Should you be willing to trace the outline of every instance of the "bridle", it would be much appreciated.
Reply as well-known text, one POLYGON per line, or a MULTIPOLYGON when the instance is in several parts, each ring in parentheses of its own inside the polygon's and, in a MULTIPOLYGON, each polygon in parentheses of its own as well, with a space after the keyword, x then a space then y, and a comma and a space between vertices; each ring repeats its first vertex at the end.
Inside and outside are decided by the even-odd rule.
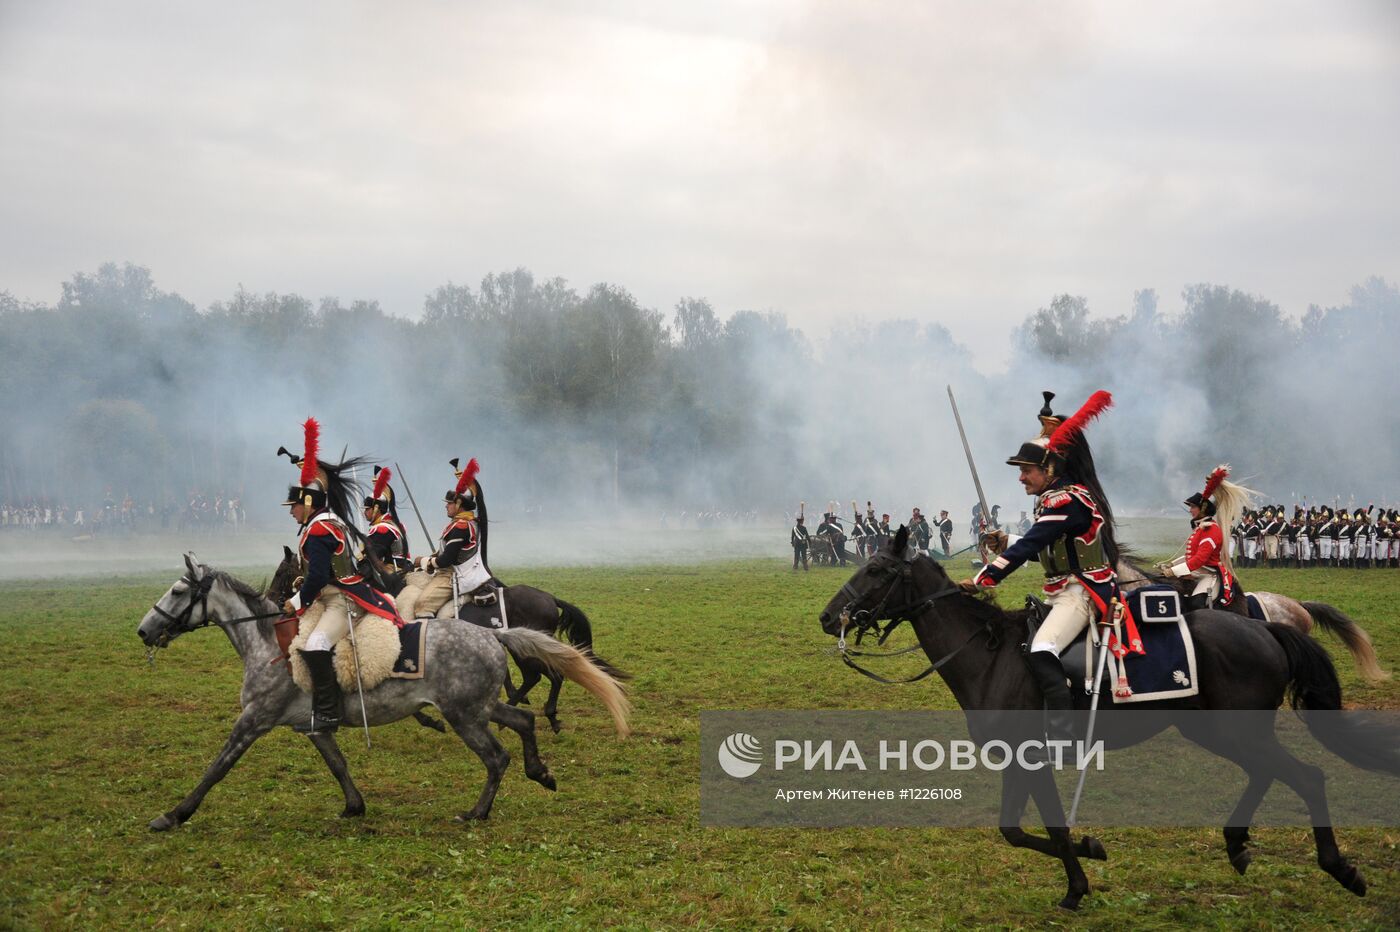
MULTIPOLYGON (((206 570, 201 579, 192 579, 192 574, 183 576, 176 582, 183 582, 189 586, 190 598, 179 614, 173 614, 161 607, 159 600, 151 609, 167 622, 155 644, 148 648, 148 659, 153 662, 154 650, 166 647, 175 636, 193 631, 213 624, 215 619, 211 616, 207 604, 208 598, 216 579, 215 574, 206 570), (197 622, 192 619, 196 606, 200 608, 201 618, 197 622)), ((223 620, 223 624, 237 624, 281 616, 283 612, 279 611, 255 614, 223 620)))
POLYGON ((881 644, 901 621, 914 619, 926 612, 937 613, 937 603, 942 599, 962 592, 958 585, 947 579, 945 587, 928 595, 915 594, 908 601, 893 608, 887 606, 897 589, 913 590, 912 574, 915 557, 900 558, 882 552, 872 556, 865 566, 893 570, 894 576, 873 609, 859 608, 859 604, 870 596, 858 594, 849 579, 837 593, 850 598, 841 611, 837 649, 844 663, 861 674, 882 683, 893 685, 916 682, 928 676, 948 663, 979 636, 986 634, 988 650, 996 650, 1000 645, 1000 640, 990 621, 974 631, 962 644, 915 676, 899 680, 890 680, 863 668, 852 660, 852 656, 877 657, 893 657, 919 649, 921 644, 890 652, 865 652, 853 650, 848 647, 845 635, 847 629, 855 625, 857 645, 866 633, 879 630, 881 620, 888 619, 890 623, 878 639, 881 644))

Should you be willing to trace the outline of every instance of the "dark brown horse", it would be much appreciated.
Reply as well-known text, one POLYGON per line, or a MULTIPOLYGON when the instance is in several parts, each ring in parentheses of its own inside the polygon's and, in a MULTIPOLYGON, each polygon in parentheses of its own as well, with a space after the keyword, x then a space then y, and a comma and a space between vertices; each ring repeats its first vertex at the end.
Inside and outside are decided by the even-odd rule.
MULTIPOLYGON (((1172 726, 1185 737, 1244 769, 1250 781, 1223 831, 1230 863, 1242 874, 1249 864, 1249 826, 1269 787, 1279 779, 1300 796, 1308 808, 1320 867, 1351 892, 1362 896, 1367 886, 1359 871, 1339 852, 1330 820, 1322 770, 1299 761, 1281 745, 1271 726, 1245 731, 1219 723, 1221 716, 1140 715, 1149 710, 1251 710, 1273 712, 1291 695, 1294 708, 1303 710, 1311 733, 1327 748, 1355 765, 1400 776, 1400 732, 1357 717, 1331 717, 1323 728, 1306 711, 1341 709, 1341 690, 1329 656, 1315 641, 1282 624, 1263 623, 1213 609, 1190 613, 1188 621, 1197 654, 1199 695, 1188 699, 1137 703, 1131 712, 1115 713, 1116 731, 1103 737, 1109 750, 1137 744, 1172 726)), ((1026 637, 1025 612, 1005 612, 985 598, 965 593, 934 560, 910 554, 904 527, 852 577, 819 615, 823 631, 841 637, 853 618, 865 613, 877 620, 901 616, 909 619, 927 656, 944 660, 938 671, 960 706, 968 711, 973 740, 1009 737, 986 726, 982 712, 1041 710, 1044 701, 1024 661, 1020 644, 1026 637)), ((1001 833, 1009 843, 1061 859, 1069 886, 1061 906, 1075 909, 1090 887, 1078 858, 1107 859, 1102 844, 1087 835, 1073 842, 1051 768, 1024 768, 1017 764, 1003 770, 1001 833), (1027 833, 1020 825, 1026 806, 1033 797, 1049 838, 1027 833)))

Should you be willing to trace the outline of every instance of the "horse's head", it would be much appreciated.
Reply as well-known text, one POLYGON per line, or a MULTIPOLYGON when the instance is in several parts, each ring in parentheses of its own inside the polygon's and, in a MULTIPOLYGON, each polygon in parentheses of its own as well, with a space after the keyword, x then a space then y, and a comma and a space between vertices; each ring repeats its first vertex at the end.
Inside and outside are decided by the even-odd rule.
POLYGON ((197 562, 190 552, 184 555, 186 571, 149 610, 138 627, 138 634, 148 647, 163 647, 179 635, 203 626, 211 621, 207 599, 216 577, 209 568, 197 562))
POLYGON ((876 621, 883 620, 911 607, 925 592, 946 589, 950 584, 941 567, 935 561, 919 557, 918 552, 909 546, 909 529, 902 524, 888 542, 860 567, 828 604, 819 617, 824 632, 837 637, 849 626, 863 627, 876 621))
POLYGON ((293 551, 284 545, 284 555, 264 593, 264 597, 278 605, 280 605, 289 599, 293 593, 295 579, 300 575, 300 563, 293 551))

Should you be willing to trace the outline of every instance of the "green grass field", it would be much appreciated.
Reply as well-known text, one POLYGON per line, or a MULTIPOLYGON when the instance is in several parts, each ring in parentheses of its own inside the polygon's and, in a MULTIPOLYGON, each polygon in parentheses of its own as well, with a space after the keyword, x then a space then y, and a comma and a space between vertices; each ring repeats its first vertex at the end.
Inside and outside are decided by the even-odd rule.
MULTIPOLYGON (((565 731, 556 737, 541 723, 541 750, 560 782, 551 794, 524 778, 514 735, 503 739, 515 757, 489 822, 466 826, 450 820, 473 801, 485 773, 459 740, 404 722, 376 730, 373 752, 349 729, 340 740, 370 810, 363 819, 341 821, 339 789, 307 740, 283 728, 257 743, 186 826, 155 835, 145 825, 188 792, 217 751, 237 713, 241 666, 223 633, 206 629, 179 639, 148 669, 135 624, 181 569, 174 554, 169 574, 74 583, 38 582, 0 585, 0 702, 0 924, 9 927, 339 927, 624 926, 933 927, 954 925, 1128 927, 1393 927, 1400 919, 1400 829, 1339 829, 1340 844, 1372 884, 1367 898, 1356 899, 1317 869, 1307 829, 1256 829, 1254 864, 1244 878, 1229 868, 1218 829, 1103 831, 1109 862, 1085 862, 1094 891, 1076 916, 1057 912, 1064 876, 1056 861, 1006 846, 994 830, 709 830, 698 821, 698 713, 705 709, 782 708, 897 709, 951 708, 950 694, 938 679, 904 687, 882 687, 842 667, 814 617, 846 577, 838 569, 793 576, 781 560, 629 569, 503 571, 509 580, 548 588, 590 613, 599 654, 633 673, 634 736, 616 739, 600 706, 571 685, 560 703, 565 731)), ((1385 666, 1400 671, 1400 571, 1246 571, 1247 585, 1334 603, 1370 630, 1385 666)), ((1367 688, 1336 641, 1323 640, 1337 661, 1348 704, 1400 708, 1400 680, 1367 688)), ((1036 579, 1028 569, 1003 586, 1002 604, 1016 607, 1036 579)), ((911 659, 893 672, 917 672, 922 662, 911 659)), ((1202 822, 1215 827, 1224 813, 1202 813, 1202 822)))

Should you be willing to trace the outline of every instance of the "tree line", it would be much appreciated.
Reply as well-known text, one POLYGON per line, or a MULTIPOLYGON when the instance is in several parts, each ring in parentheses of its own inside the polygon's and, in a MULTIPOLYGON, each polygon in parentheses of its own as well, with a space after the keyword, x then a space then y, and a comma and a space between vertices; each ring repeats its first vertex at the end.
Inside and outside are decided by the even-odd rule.
POLYGON ((1104 473, 1132 477, 1118 497, 1131 506, 1184 496, 1186 483, 1219 460, 1234 458, 1276 497, 1301 488, 1332 494, 1334 484, 1382 496, 1393 473, 1398 441, 1394 354, 1400 350, 1400 291, 1374 277, 1354 288, 1346 306, 1313 309, 1295 321, 1266 299, 1214 284, 1188 287, 1181 314, 1162 315, 1154 291, 1142 291, 1120 316, 1094 316, 1083 298, 1063 294, 1028 315, 1014 336, 1007 372, 981 374, 948 327, 905 320, 855 324, 814 342, 777 313, 742 310, 722 317, 704 297, 683 297, 666 311, 645 307, 622 286, 602 282, 584 290, 519 269, 486 275, 476 287, 448 282, 429 293, 416 319, 387 313, 375 300, 320 299, 244 289, 203 309, 157 286, 148 268, 110 263, 64 282, 55 305, 31 305, 0 291, 4 444, 0 472, 6 499, 70 495, 72 490, 178 498, 191 488, 220 488, 250 504, 275 498, 291 470, 270 451, 298 442, 300 420, 315 414, 332 445, 409 464, 435 502, 448 456, 479 456, 508 502, 567 502, 574 511, 681 502, 695 507, 794 508, 796 497, 900 496, 905 503, 967 485, 941 387, 955 383, 985 475, 1034 428, 1040 388, 1057 388, 1066 407, 1100 386, 1115 391, 1120 410, 1095 431, 1104 473))

